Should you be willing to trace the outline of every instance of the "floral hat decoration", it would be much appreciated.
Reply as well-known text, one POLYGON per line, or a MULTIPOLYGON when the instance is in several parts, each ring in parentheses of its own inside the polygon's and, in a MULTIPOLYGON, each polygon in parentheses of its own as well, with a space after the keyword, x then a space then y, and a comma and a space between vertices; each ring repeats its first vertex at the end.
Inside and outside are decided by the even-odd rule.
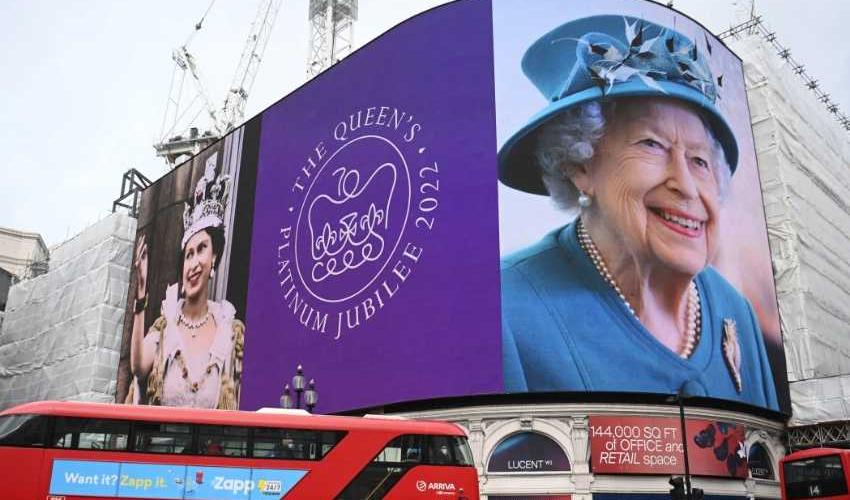
POLYGON ((706 60, 713 54, 708 38, 699 46, 681 33, 648 21, 626 16, 602 15, 575 20, 562 25, 541 37, 527 50, 522 60, 522 71, 549 101, 548 105, 535 115, 503 145, 498 154, 500 181, 512 188, 535 194, 548 194, 541 178, 540 169, 534 154, 537 129, 556 114, 572 106, 593 100, 633 96, 666 97, 685 101, 699 109, 722 147, 733 174, 738 162, 738 146, 732 130, 716 106, 722 84, 722 75, 714 78, 706 60))

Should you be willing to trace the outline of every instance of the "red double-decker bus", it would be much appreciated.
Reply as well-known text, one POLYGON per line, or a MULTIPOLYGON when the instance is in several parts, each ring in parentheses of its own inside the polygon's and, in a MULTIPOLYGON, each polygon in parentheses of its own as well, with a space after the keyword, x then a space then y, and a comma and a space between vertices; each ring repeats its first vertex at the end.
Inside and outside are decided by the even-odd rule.
POLYGON ((4 478, 1 498, 20 500, 63 500, 111 498, 151 499, 156 498, 208 500, 219 499, 337 499, 342 500, 385 499, 478 499, 477 475, 463 430, 454 424, 375 417, 316 416, 281 410, 249 412, 62 402, 38 402, 18 406, 0 413, 0 469, 4 478))
POLYGON ((850 450, 831 448, 814 448, 795 452, 784 457, 780 462, 780 477, 783 500, 850 500, 849 476, 850 466, 850 450))

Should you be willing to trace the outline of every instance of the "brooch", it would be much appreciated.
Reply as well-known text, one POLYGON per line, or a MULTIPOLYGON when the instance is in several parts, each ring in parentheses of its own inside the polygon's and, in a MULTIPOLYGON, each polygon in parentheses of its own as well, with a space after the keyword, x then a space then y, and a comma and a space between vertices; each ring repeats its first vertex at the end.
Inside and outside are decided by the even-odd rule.
POLYGON ((723 322, 723 341, 722 346, 724 357, 732 379, 738 393, 742 393, 741 362, 741 350, 738 335, 736 321, 726 318, 723 322))

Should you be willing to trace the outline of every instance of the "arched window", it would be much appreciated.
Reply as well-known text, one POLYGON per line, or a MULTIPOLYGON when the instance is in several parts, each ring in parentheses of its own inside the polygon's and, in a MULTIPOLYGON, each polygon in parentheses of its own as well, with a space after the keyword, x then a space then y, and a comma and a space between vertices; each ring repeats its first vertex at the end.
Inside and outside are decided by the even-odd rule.
POLYGON ((748 466, 752 477, 758 479, 767 479, 774 480, 775 478, 773 467, 770 456, 765 446, 760 442, 756 442, 750 447, 748 455, 748 466))
POLYGON ((514 472, 518 473, 535 472, 571 471, 570 463, 563 449, 551 438, 536 432, 520 432, 507 437, 495 447, 488 464, 488 472, 514 472))

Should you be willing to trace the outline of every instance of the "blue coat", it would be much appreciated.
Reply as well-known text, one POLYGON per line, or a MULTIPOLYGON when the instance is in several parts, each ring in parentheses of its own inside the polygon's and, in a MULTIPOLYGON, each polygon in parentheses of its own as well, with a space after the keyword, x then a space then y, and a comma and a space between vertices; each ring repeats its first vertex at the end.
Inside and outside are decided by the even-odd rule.
POLYGON ((631 313, 620 298, 598 272, 579 245, 575 222, 546 236, 541 242, 504 259, 502 265, 502 328, 505 389, 509 392, 538 391, 606 391, 674 393, 727 399, 778 410, 777 397, 761 331, 749 302, 712 267, 705 268, 695 279, 700 296, 702 320, 700 341, 689 359, 683 359, 655 339, 631 313), (737 388, 723 352, 723 319, 736 321, 741 352, 741 392, 737 388))

